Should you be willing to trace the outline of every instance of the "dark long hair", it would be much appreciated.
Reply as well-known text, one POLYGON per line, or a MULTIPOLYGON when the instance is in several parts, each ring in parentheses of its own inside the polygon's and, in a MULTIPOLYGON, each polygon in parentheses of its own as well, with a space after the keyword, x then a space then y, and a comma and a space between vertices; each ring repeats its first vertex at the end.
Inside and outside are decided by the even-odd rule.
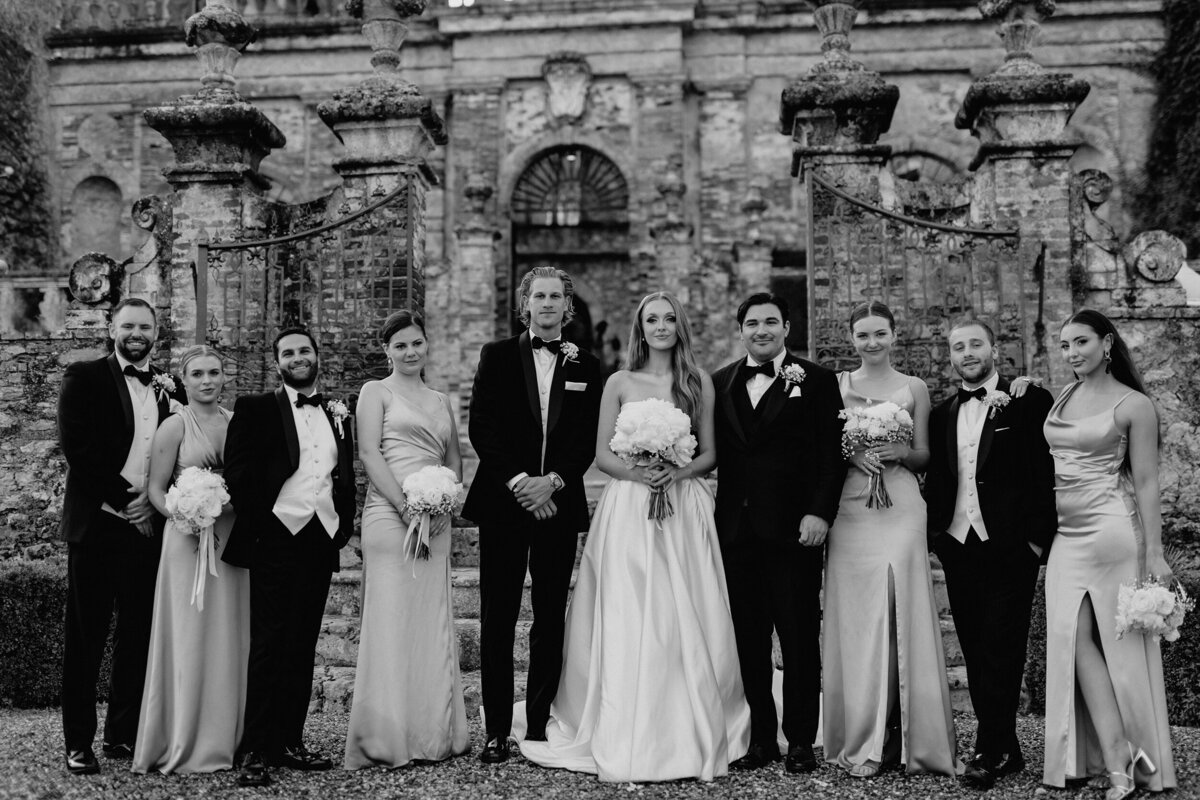
POLYGON ((849 319, 849 326, 852 333, 854 324, 861 319, 874 316, 886 319, 893 334, 896 329, 895 318, 888 306, 876 299, 860 304, 852 309, 849 319))
POLYGON ((669 302, 676 317, 677 340, 672 350, 672 396, 675 404, 691 418, 694 426, 698 427, 703 391, 700 369, 696 361, 692 347, 690 322, 681 304, 671 293, 660 291, 645 296, 637 307, 631 329, 626 359, 626 368, 633 372, 645 365, 649 357, 649 347, 646 342, 642 319, 643 310, 650 302, 661 299, 669 302))
POLYGON ((1100 312, 1092 309, 1082 309, 1070 316, 1060 328, 1060 333, 1068 324, 1081 324, 1093 329, 1101 339, 1111 335, 1112 343, 1110 351, 1111 360, 1109 369, 1113 377, 1121 383, 1148 396, 1143 379, 1133 360, 1127 345, 1111 320, 1100 312))

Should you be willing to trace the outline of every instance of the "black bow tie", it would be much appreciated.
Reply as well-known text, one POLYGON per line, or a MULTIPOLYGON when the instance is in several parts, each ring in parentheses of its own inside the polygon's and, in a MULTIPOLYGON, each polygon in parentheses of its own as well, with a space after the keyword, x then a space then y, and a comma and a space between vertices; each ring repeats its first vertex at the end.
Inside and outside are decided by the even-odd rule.
POLYGON ((534 350, 545 348, 553 353, 559 353, 562 343, 560 339, 552 340, 548 341, 534 335, 531 339, 531 345, 534 350))
POLYGON ((980 387, 974 390, 968 390, 961 388, 958 391, 958 400, 961 405, 972 399, 983 401, 988 391, 984 387, 980 387))
POLYGON ((775 368, 773 360, 757 365, 751 365, 745 361, 741 366, 741 372, 744 379, 748 379, 756 374, 760 374, 769 378, 774 378, 775 374, 775 368))
POLYGON ((132 377, 141 382, 144 386, 148 386, 151 382, 153 376, 149 370, 140 370, 131 364, 124 366, 123 375, 132 377))
POLYGON ((324 403, 324 398, 322 394, 318 392, 310 396, 302 394, 298 394, 295 403, 296 408, 301 408, 308 406, 320 407, 324 403))

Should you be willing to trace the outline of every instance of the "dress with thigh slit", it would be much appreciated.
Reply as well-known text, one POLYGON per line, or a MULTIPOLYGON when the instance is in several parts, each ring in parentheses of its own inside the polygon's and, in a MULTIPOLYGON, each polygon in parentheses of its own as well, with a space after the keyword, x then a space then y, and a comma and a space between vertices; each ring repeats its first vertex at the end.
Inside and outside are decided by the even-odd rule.
MULTIPOLYGON (((888 695, 891 628, 894 624, 899 684, 901 759, 909 772, 957 773, 956 744, 940 626, 933 592, 926 540, 926 507, 915 475, 901 464, 888 464, 883 476, 893 504, 891 508, 866 508, 867 474, 853 467, 847 475, 836 519, 828 536, 822 643, 823 665, 823 732, 825 760, 846 767, 882 761, 888 721, 888 695)), ((907 385, 887 398, 871 399, 854 390, 848 373, 839 374, 839 383, 846 408, 861 407, 889 400, 912 413, 916 403, 907 385)))
POLYGON ((1136 773, 1137 786, 1155 791, 1175 786, 1160 648, 1157 640, 1132 632, 1117 640, 1115 619, 1119 586, 1136 581, 1144 569, 1145 544, 1133 486, 1123 466, 1128 444, 1115 422, 1115 409, 1134 392, 1128 392, 1111 409, 1075 420, 1063 419, 1061 409, 1080 383, 1065 388, 1047 418, 1044 429, 1054 461, 1059 528, 1050 550, 1045 583, 1047 610, 1047 674, 1044 784, 1063 787, 1065 780, 1106 773, 1096 733, 1076 685, 1074 660, 1078 617, 1084 597, 1090 598, 1102 649, 1127 737, 1134 746, 1143 748, 1159 770, 1153 776, 1136 773))

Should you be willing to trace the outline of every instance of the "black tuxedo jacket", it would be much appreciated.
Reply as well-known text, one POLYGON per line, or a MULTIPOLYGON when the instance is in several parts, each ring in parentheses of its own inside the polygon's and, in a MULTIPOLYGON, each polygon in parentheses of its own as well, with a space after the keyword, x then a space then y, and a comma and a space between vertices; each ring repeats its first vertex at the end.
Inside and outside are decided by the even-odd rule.
MULTIPOLYGON (((134 497, 129 491, 131 484, 120 475, 133 442, 134 430, 133 408, 127 384, 115 354, 97 360, 73 363, 67 366, 60 393, 57 414, 60 444, 68 466, 60 532, 64 540, 73 543, 84 543, 97 515, 107 513, 100 508, 106 502, 115 510, 123 510, 134 497)), ((169 416, 169 398, 187 403, 180 381, 175 380, 176 391, 169 396, 156 390, 159 424, 169 416)), ((153 518, 159 531, 164 521, 157 513, 153 518)), ((151 366, 150 373, 156 375, 163 372, 151 366)))
POLYGON ((718 399, 714 414, 718 476, 718 488, 715 513, 719 537, 724 546, 735 541, 746 531, 755 539, 793 542, 798 540, 799 523, 806 514, 816 515, 831 523, 836 516, 847 469, 840 451, 842 423, 837 414, 844 407, 834 374, 815 363, 788 355, 782 365, 799 364, 806 372, 798 397, 789 397, 782 379, 777 376, 752 413, 755 422, 748 430, 737 409, 750 407, 745 380, 739 377, 739 366, 746 361, 744 357, 718 370, 713 377, 718 399))
MULTIPOLYGON (((272 512, 282 486, 299 467, 300 446, 294 418, 285 390, 280 387, 271 392, 238 397, 228 431, 224 453, 224 475, 236 514, 236 518, 222 559, 239 567, 251 567, 254 561, 255 545, 265 527, 281 524, 272 512)), ((337 550, 344 546, 353 534, 356 496, 352 418, 343 420, 341 434, 326 410, 338 447, 338 462, 332 476, 334 505, 339 518, 339 527, 330 550, 333 571, 338 571, 339 561, 337 550)))
POLYGON ((534 477, 555 471, 564 482, 564 488, 554 495, 558 519, 578 532, 588 529, 589 517, 582 478, 595 456, 602 379, 598 360, 590 353, 580 349, 575 360, 568 360, 560 352, 552 380, 547 417, 544 468, 542 461, 542 430, 537 378, 528 331, 517 336, 484 345, 473 385, 469 414, 469 438, 480 459, 462 514, 479 524, 520 525, 533 522, 533 515, 521 507, 505 484, 522 471, 534 477))
MULTIPOLYGON (((1028 541, 1047 551, 1057 527, 1053 462, 1043 431, 1044 422, 1052 405, 1052 397, 1046 390, 1032 386, 1023 397, 1013 399, 994 415, 987 411, 977 454, 976 488, 989 540, 1008 546, 1025 547, 1028 541)), ((953 520, 959 476, 957 426, 959 402, 956 394, 934 408, 930 418, 930 461, 925 484, 930 539, 945 533, 953 520)), ((1007 393, 1010 383, 1001 377, 997 389, 1007 393)))

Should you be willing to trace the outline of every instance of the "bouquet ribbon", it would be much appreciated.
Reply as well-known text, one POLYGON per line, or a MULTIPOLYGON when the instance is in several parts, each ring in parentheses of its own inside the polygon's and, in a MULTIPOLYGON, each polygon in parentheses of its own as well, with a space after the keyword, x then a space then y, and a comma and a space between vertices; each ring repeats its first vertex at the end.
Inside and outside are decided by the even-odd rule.
MULTIPOLYGON (((421 512, 410 520, 402 547, 406 554, 405 561, 414 556, 418 559, 428 560, 430 556, 430 549, 429 545, 431 518, 429 512, 421 512)), ((416 577, 416 564, 414 559, 413 573, 416 577)))
POLYGON ((213 525, 209 525, 200 529, 198 533, 197 559, 191 601, 198 611, 203 611, 206 582, 206 577, 210 574, 215 577, 219 577, 215 548, 216 544, 213 525))

